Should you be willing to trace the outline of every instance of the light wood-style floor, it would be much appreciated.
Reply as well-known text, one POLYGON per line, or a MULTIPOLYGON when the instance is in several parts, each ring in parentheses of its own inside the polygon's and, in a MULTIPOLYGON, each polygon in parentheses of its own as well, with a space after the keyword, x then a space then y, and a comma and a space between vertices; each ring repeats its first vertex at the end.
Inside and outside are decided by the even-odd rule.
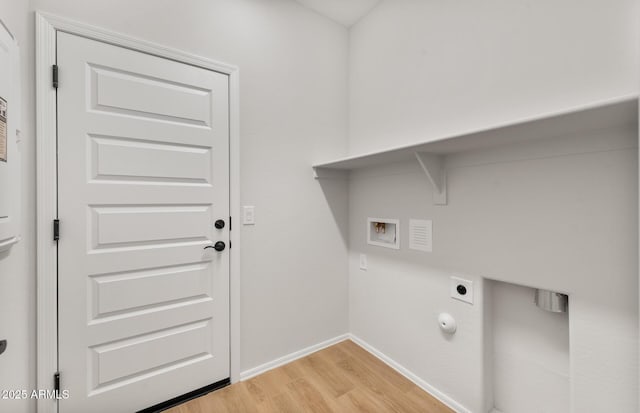
POLYGON ((171 413, 354 413, 360 412, 373 413, 449 413, 453 411, 353 342, 348 340, 248 380, 232 385, 165 411, 171 413))

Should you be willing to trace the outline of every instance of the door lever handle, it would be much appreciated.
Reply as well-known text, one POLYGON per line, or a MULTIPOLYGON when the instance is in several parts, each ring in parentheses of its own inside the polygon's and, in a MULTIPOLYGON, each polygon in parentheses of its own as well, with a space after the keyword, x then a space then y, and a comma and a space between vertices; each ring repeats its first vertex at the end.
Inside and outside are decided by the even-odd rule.
POLYGON ((213 246, 211 245, 205 246, 204 249, 212 248, 219 252, 223 251, 226 247, 226 244, 222 241, 217 241, 213 246))

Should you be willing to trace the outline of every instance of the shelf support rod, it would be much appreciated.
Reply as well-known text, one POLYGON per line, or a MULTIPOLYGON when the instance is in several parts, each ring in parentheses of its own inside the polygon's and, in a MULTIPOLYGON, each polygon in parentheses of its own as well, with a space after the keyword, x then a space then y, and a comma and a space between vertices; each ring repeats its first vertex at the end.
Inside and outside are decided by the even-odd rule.
POLYGON ((423 152, 414 152, 417 160, 433 187, 434 198, 434 205, 447 205, 447 195, 446 174, 444 166, 445 156, 436 154, 423 152))

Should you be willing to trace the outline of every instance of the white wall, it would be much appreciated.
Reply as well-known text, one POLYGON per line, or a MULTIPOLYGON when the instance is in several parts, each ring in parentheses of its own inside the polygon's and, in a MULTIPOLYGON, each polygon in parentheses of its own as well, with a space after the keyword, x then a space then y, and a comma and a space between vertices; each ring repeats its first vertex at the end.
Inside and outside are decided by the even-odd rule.
POLYGON ((473 129, 615 96, 636 92, 638 88, 638 2, 634 0, 591 1, 569 0, 494 0, 480 1, 384 0, 381 4, 353 27, 351 33, 350 76, 350 151, 355 152, 413 142, 456 131, 473 129))
MULTIPOLYGON (((243 228, 237 216, 233 228, 242 231, 242 371, 286 354, 347 332, 347 269, 346 236, 335 222, 346 220, 346 205, 328 205, 324 190, 346 202, 346 183, 336 183, 322 188, 313 179, 309 166, 318 158, 337 156, 346 152, 348 35, 346 29, 289 0, 192 0, 176 2, 167 0, 114 1, 32 0, 31 10, 42 10, 239 66, 241 87, 241 203, 256 206, 257 225, 243 228)), ((0 261, 0 336, 9 338, 10 352, 0 357, 0 388, 33 388, 35 370, 35 273, 34 233, 35 213, 35 148, 33 144, 33 13, 27 13, 27 1, 2 0, 1 17, 18 31, 24 57, 26 143, 23 151, 25 174, 23 203, 26 239, 13 256, 0 261)))
MULTIPOLYGON (((350 319, 352 331, 476 413, 491 404, 478 376, 483 361, 481 344, 466 330, 481 331, 482 306, 461 312, 458 303, 447 299, 445 276, 457 272, 535 287, 544 287, 570 293, 571 397, 573 412, 599 411, 638 412, 638 390, 637 129, 628 128, 455 156, 449 160, 449 206, 434 207, 430 187, 419 167, 413 163, 375 168, 353 174, 350 183, 350 319), (405 225, 410 217, 434 219, 434 253, 424 254, 403 250, 395 253, 364 245, 364 222, 367 216, 400 217, 405 225), (447 309, 463 320, 458 337, 446 343, 432 327, 434 312, 447 309), (357 257, 361 251, 369 253, 369 271, 359 271, 357 257), (469 372, 455 384, 450 372, 469 372), (434 360, 433 349, 443 356, 434 360)), ((350 125, 349 152, 353 154, 478 128, 638 91, 638 2, 631 0, 604 2, 503 0, 450 2, 386 0, 352 28, 350 40, 350 125)))
POLYGON ((484 319, 482 300, 484 293, 481 277, 570 293, 571 372, 573 412, 637 412, 638 360, 637 173, 637 128, 624 128, 454 155, 448 161, 449 203, 445 206, 433 206, 431 187, 417 163, 395 164, 354 172, 350 181, 350 320, 352 332, 417 374, 421 378, 475 413, 486 411, 485 374, 491 368, 492 358, 485 358, 484 319), (365 244, 366 216, 401 218, 401 251, 394 251, 365 244), (410 218, 433 219, 434 253, 408 251, 407 225, 410 218), (449 275, 462 274, 475 281, 477 303, 472 307, 449 298, 449 275), (435 318, 440 311, 448 311, 459 320, 459 330, 451 340, 440 335, 435 318), (368 254, 368 272, 358 269, 358 254, 368 254))
MULTIPOLYGON (((6 352, 0 356, 0 389, 31 389, 35 387, 35 256, 35 189, 34 100, 33 73, 31 69, 33 65, 33 25, 28 16, 28 1, 0 0, 0 17, 9 28, 19 43, 22 67, 25 68, 21 81, 22 97, 22 117, 20 150, 22 158, 22 175, 21 204, 23 208, 20 230, 23 239, 6 254, 0 253, 0 339, 8 339, 8 346, 6 352)), ((25 413, 35 411, 35 402, 26 400, 1 400, 0 410, 15 413, 25 413)))
MULTIPOLYGON (((425 205, 419 201, 415 203, 414 214, 402 207, 404 200, 374 206, 376 197, 364 194, 374 194, 379 186, 386 187, 392 180, 397 188, 402 177, 413 180, 421 178, 418 173, 414 176, 396 171, 398 179, 388 176, 374 178, 361 175, 352 180, 353 189, 351 213, 359 218, 350 222, 353 251, 350 258, 350 321, 352 334, 366 342, 416 375, 451 400, 476 412, 481 412, 484 401, 483 371, 483 296, 478 295, 474 306, 448 299, 449 276, 456 273, 456 269, 425 264, 420 252, 407 252, 408 239, 402 232, 406 234, 408 218, 434 218, 426 211, 418 208, 425 205), (401 253, 366 244, 365 237, 360 235, 366 229, 366 215, 377 217, 401 217, 401 222, 401 253), (440 312, 447 312, 454 316, 458 325, 457 334, 450 336, 441 332, 437 320, 440 312), (359 270, 359 253, 367 253, 368 271, 359 270)), ((464 274, 466 278, 474 281, 476 291, 482 292, 482 278, 472 274, 464 274)), ((401 190, 392 192, 391 196, 409 194, 401 190)), ((417 201, 423 194, 416 194, 409 202, 417 201)))
POLYGON ((491 313, 493 329, 493 348, 491 352, 494 365, 493 390, 495 406, 501 412, 536 413, 566 413, 570 411, 569 356, 569 318, 567 313, 554 313, 542 310, 534 304, 534 289, 501 282, 489 282, 485 285, 491 290, 491 313))
MULTIPOLYGON (((241 67, 242 203, 256 205, 257 226, 243 228, 242 366, 243 370, 347 331, 346 226, 346 184, 310 181, 309 164, 345 153, 348 111, 351 134, 347 144, 352 152, 394 145, 637 91, 637 2, 630 0, 608 2, 550 1, 435 2, 412 0, 387 0, 353 28, 348 46, 346 30, 287 0, 98 1, 32 0, 30 6, 234 64, 241 67)), ((462 156, 452 160, 449 207, 434 207, 425 177, 415 165, 397 165, 355 174, 350 185, 350 324, 354 333, 379 348, 461 403, 482 412, 486 399, 481 382, 487 370, 482 323, 486 315, 481 302, 472 307, 447 299, 449 273, 461 272, 474 279, 482 300, 482 276, 528 285, 560 289, 571 293, 571 343, 574 411, 637 412, 637 201, 637 171, 636 130, 595 136, 580 144, 568 137, 559 143, 462 156), (433 218, 436 235, 434 254, 386 251, 364 245, 364 219, 369 216, 433 218), (439 334, 433 317, 441 310, 451 311, 460 321, 460 332, 451 341, 439 334), (369 253, 369 272, 356 268, 360 251, 369 253), (378 203, 380 191, 392 195, 390 202, 378 203), (560 148, 569 148, 563 157, 548 156, 560 148)), ((33 77, 23 77, 24 241, 9 257, 0 257, 0 336, 9 338, 10 350, 0 357, 0 388, 35 386, 35 254, 35 169, 33 77)), ((33 17, 24 1, 0 0, 0 15, 18 36, 26 74, 33 71, 33 17)), ((16 413, 33 411, 33 402, 11 406, 16 413)))

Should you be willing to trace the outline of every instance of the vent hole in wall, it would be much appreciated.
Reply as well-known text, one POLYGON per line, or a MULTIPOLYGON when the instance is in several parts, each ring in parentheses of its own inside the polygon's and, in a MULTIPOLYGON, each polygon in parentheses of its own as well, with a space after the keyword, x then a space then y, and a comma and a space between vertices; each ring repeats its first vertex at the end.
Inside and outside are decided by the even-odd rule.
POLYGON ((415 250, 427 252, 432 252, 432 220, 423 220, 411 219, 409 223, 409 248, 415 250))

